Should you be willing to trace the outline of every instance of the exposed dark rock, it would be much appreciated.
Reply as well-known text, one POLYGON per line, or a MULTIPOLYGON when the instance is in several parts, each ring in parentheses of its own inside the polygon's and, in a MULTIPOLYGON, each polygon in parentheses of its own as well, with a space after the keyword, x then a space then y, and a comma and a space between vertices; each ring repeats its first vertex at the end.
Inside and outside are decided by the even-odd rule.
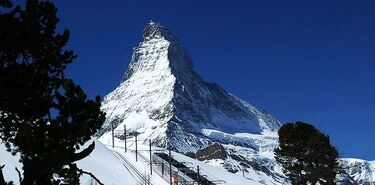
POLYGON ((185 155, 192 158, 195 158, 195 153, 191 152, 188 152, 183 155, 185 155))
POLYGON ((201 161, 205 160, 218 159, 226 159, 227 155, 227 154, 223 146, 220 144, 216 142, 208 146, 197 151, 195 155, 195 158, 201 161))
POLYGON ((224 161, 223 167, 229 172, 234 173, 238 173, 236 172, 240 171, 241 168, 238 166, 231 163, 225 162, 224 161))

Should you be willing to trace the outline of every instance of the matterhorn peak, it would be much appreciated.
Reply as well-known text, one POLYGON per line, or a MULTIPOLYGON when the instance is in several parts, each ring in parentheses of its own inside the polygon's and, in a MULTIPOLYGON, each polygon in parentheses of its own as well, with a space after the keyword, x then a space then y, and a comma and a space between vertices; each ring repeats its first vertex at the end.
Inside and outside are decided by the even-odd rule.
POLYGON ((108 130, 111 125, 122 129, 125 124, 129 130, 139 132, 142 138, 152 139, 162 147, 169 143, 175 150, 185 152, 194 152, 215 140, 215 136, 219 133, 226 133, 230 134, 241 133, 261 134, 263 132, 274 132, 280 127, 281 123, 271 115, 230 94, 218 85, 214 83, 205 82, 193 69, 192 60, 176 36, 169 31, 166 27, 151 20, 144 29, 144 39, 135 49, 130 64, 120 85, 112 92, 106 96, 101 109, 107 113, 105 126, 108 130))
POLYGON ((185 76, 197 76, 194 71, 191 59, 176 36, 172 33, 164 26, 157 22, 151 21, 145 26, 143 37, 143 40, 134 50, 133 56, 122 82, 128 79, 136 73, 143 74, 151 74, 150 72, 161 75, 173 74, 175 77, 184 75, 185 76), (164 74, 159 73, 164 71, 164 74))
POLYGON ((171 42, 173 42, 178 41, 177 37, 172 34, 167 28, 160 23, 155 21, 151 20, 146 26, 144 30, 143 36, 144 40, 148 40, 156 38, 160 38, 162 37, 167 40, 171 42))

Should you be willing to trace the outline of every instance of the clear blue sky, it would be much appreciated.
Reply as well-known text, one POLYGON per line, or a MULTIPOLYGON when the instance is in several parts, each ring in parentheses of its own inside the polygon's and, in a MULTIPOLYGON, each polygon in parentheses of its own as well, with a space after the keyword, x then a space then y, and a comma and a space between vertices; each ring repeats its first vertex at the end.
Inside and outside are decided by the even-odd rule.
POLYGON ((330 136, 333 143, 344 157, 354 157, 375 160, 375 1, 340 0, 334 1, 319 0, 313 1, 292 0, 284 1, 275 0, 241 1, 218 1, 214 0, 200 1, 148 1, 138 0, 134 1, 114 0, 109 1, 75 0, 56 1, 61 19, 60 26, 68 28, 72 31, 69 47, 80 56, 69 68, 68 75, 80 83, 91 97, 97 94, 104 96, 118 85, 129 63, 133 48, 141 41, 143 28, 150 19, 160 21, 179 37, 192 57, 197 72, 207 81, 216 82, 232 93, 249 101, 253 104, 263 108, 274 115, 283 122, 301 120, 311 123, 330 136))

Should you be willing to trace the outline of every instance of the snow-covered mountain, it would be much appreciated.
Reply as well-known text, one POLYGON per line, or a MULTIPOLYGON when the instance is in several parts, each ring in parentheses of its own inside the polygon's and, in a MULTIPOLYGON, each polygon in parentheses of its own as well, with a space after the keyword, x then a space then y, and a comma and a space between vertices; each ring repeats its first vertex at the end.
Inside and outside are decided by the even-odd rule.
MULTIPOLYGON (((217 84, 206 82, 194 71, 191 58, 175 35, 159 23, 151 21, 144 30, 143 40, 135 49, 129 66, 119 86, 105 97, 101 109, 106 112, 106 121, 101 133, 101 141, 107 140, 111 134, 110 129, 114 126, 116 138, 123 138, 123 129, 125 124, 129 133, 138 131, 140 140, 151 139, 154 146, 165 147, 170 146, 176 151, 182 153, 194 153, 199 149, 217 141, 222 144, 227 154, 226 159, 212 160, 207 160, 206 163, 223 168, 233 173, 238 173, 257 181, 264 184, 287 184, 280 167, 276 164, 273 151, 278 143, 277 130, 281 127, 281 123, 270 114, 227 92, 217 84)), ((345 167, 350 167, 341 178, 344 184, 372 182, 374 166, 371 162, 347 160, 343 158, 342 163, 345 167)))
POLYGON ((135 50, 128 68, 120 85, 112 92, 105 97, 102 108, 107 114, 106 126, 124 124, 129 128, 142 133, 145 138, 152 138, 158 145, 165 146, 168 141, 175 150, 182 152, 195 151, 211 142, 210 132, 203 131, 209 129, 233 134, 240 132, 256 134, 275 131, 281 126, 280 122, 264 111, 228 93, 217 84, 203 81, 199 75, 194 71, 191 59, 177 38, 164 27, 158 23, 150 22, 144 30, 143 40, 135 50))

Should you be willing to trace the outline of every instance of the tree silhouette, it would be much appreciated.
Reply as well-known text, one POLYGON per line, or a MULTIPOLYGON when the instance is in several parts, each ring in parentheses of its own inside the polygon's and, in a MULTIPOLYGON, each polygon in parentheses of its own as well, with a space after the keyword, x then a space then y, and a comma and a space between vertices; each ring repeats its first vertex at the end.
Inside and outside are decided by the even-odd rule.
MULTIPOLYGON (((24 6, 15 6, 8 0, 0 0, 0 139, 4 143, 8 151, 14 155, 20 153, 20 161, 23 165, 23 177, 20 176, 20 185, 75 184, 79 184, 79 177, 84 171, 78 169, 74 162, 88 156, 93 150, 95 146, 93 141, 87 148, 81 149, 82 145, 91 139, 91 137, 103 124, 105 117, 104 113, 100 111, 100 98, 96 96, 95 100, 89 100, 83 90, 70 79, 64 76, 64 71, 76 56, 72 51, 64 49, 69 37, 69 31, 65 30, 61 33, 55 33, 56 26, 59 21, 56 15, 57 10, 53 3, 49 1, 28 0, 24 6)), ((0 169, 0 185, 6 184, 0 169)))
POLYGON ((338 172, 338 151, 330 144, 329 137, 323 134, 311 125, 301 122, 297 122, 295 123, 288 123, 282 126, 278 133, 279 133, 279 147, 275 149, 275 157, 277 161, 283 168, 285 175, 288 176, 293 185, 314 184, 324 184, 333 185, 336 181, 336 175, 338 172))

